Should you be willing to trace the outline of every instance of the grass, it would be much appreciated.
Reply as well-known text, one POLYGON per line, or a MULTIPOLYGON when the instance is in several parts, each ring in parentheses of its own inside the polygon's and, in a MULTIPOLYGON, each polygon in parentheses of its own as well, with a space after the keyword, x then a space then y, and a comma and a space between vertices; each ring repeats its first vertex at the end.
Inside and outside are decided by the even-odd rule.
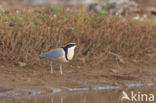
POLYGON ((150 57, 149 54, 153 54, 156 47, 156 25, 151 25, 147 22, 141 22, 132 20, 130 17, 126 17, 127 19, 126 21, 121 17, 109 15, 98 15, 90 13, 79 11, 66 10, 65 8, 56 8, 47 7, 43 8, 37 8, 9 10, 10 11, 0 12, 0 60, 5 61, 9 61, 13 63, 22 62, 30 64, 42 63, 38 58, 39 54, 44 51, 63 45, 68 42, 75 42, 79 45, 76 51, 76 56, 74 60, 78 62, 82 62, 90 64, 97 60, 96 64, 106 62, 104 61, 113 60, 122 63, 129 61, 145 62, 152 59, 151 58, 155 56, 150 57))

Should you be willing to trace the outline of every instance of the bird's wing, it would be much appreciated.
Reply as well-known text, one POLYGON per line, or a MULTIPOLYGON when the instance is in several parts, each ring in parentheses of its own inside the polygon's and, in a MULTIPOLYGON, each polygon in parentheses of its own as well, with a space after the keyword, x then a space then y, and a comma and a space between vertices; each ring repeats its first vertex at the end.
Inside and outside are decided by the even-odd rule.
POLYGON ((52 59, 56 59, 65 55, 65 53, 63 49, 64 48, 56 48, 51 50, 50 50, 41 54, 42 55, 44 56, 42 57, 46 57, 52 59))

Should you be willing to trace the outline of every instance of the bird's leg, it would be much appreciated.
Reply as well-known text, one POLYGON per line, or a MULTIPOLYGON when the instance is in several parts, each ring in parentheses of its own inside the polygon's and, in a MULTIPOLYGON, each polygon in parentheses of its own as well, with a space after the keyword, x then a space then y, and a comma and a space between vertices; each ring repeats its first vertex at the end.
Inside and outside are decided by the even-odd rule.
POLYGON ((63 103, 63 96, 61 96, 61 103, 63 103))
POLYGON ((62 64, 60 64, 60 70, 61 76, 63 73, 62 68, 62 64))
POLYGON ((53 73, 53 66, 52 68, 53 62, 51 60, 50 65, 50 73, 53 73))
POLYGON ((51 101, 51 103, 55 103, 52 101, 54 101, 52 96, 51 101))

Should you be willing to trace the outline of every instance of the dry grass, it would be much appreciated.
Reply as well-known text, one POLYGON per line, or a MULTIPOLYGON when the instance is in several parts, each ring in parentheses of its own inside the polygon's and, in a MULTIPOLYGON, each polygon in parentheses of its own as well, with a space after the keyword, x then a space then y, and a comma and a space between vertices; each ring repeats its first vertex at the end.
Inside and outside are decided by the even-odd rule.
POLYGON ((0 60, 5 61, 9 61, 13 63, 21 62, 25 62, 31 64, 35 64, 41 62, 38 58, 39 54, 44 51, 60 46, 64 45, 65 43, 70 41, 78 43, 78 46, 75 61, 79 62, 90 63, 96 60, 96 64, 102 63, 108 60, 114 60, 123 63, 130 60, 139 62, 142 61, 146 61, 154 57, 148 56, 155 51, 153 51, 156 46, 156 27, 145 22, 140 22, 131 20, 130 17, 127 17, 127 21, 124 21, 121 17, 105 15, 101 16, 84 12, 78 11, 70 11, 63 8, 52 8, 48 7, 46 8, 30 9, 24 10, 26 9, 8 11, 0 13, 0 60))

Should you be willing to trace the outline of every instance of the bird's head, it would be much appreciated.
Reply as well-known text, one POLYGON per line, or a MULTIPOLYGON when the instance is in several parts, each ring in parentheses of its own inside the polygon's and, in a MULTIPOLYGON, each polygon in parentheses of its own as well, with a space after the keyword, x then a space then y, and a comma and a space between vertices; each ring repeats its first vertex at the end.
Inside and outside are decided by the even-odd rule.
POLYGON ((63 47, 69 49, 73 49, 74 50, 77 46, 77 44, 73 42, 70 42, 68 43, 63 47))

